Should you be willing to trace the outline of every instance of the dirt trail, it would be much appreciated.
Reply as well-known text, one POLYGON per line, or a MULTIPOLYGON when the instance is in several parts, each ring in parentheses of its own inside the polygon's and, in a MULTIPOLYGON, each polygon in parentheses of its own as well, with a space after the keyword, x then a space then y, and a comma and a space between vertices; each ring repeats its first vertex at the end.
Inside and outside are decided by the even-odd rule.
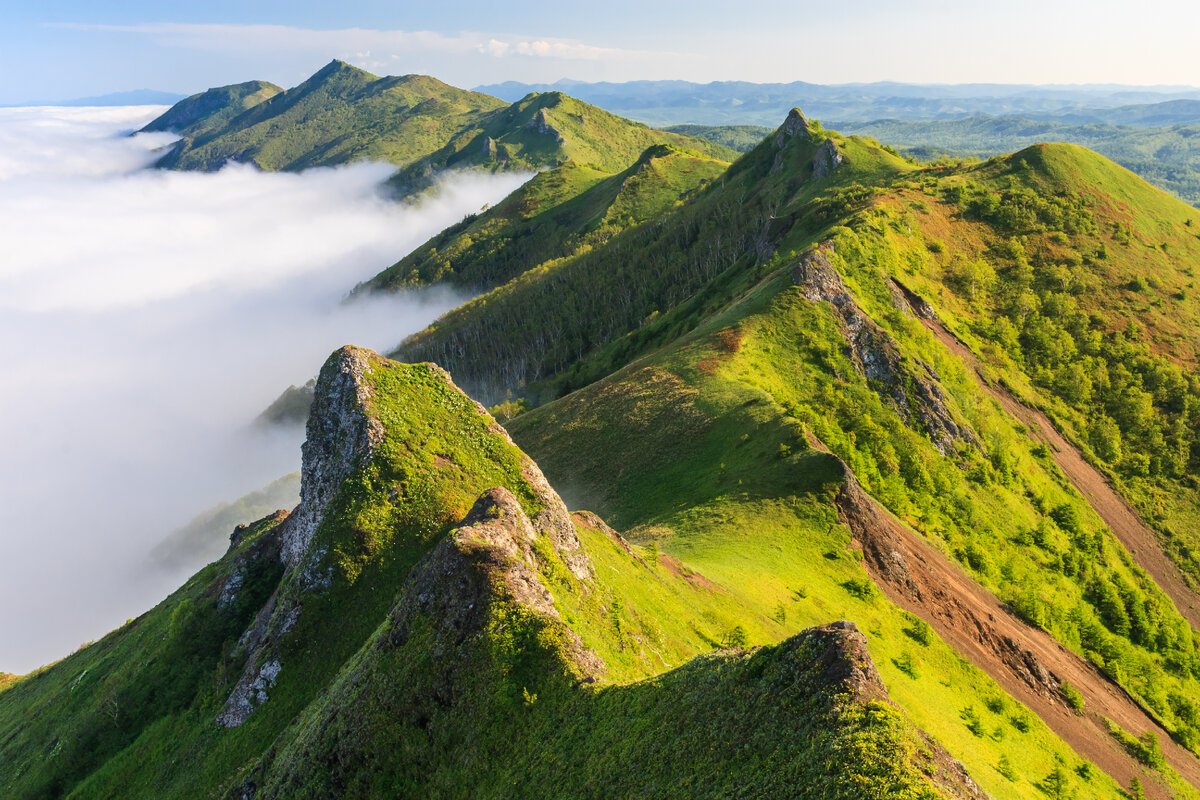
POLYGON ((1176 743, 1121 689, 1043 631, 1030 626, 1009 612, 1000 601, 959 569, 957 565, 897 519, 862 490, 847 467, 847 478, 838 499, 839 512, 862 550, 868 572, 893 602, 924 620, 961 655, 995 679, 1008 693, 1028 706, 1073 749, 1127 787, 1134 776, 1140 777, 1149 797, 1168 798, 1172 795, 1156 773, 1150 772, 1118 745, 1105 728, 1104 717, 1112 720, 1131 733, 1153 732, 1158 738, 1167 763, 1192 785, 1200 787, 1200 761, 1176 743), (1077 714, 1062 700, 1061 685, 1066 682, 1078 689, 1085 699, 1085 714, 1077 714))
POLYGON ((1200 596, 1189 587, 1176 564, 1163 551, 1154 532, 1140 520, 1135 511, 1120 497, 1101 473, 1084 459, 1080 451, 1063 437, 1045 414, 1024 404, 1003 386, 994 385, 985 377, 975 354, 943 325, 929 304, 898 281, 894 281, 909 303, 914 314, 940 341, 975 372, 983 389, 1000 404, 1003 409, 1026 425, 1034 436, 1047 445, 1055 461, 1073 484, 1114 533, 1136 561, 1171 599, 1193 628, 1200 629, 1200 596))

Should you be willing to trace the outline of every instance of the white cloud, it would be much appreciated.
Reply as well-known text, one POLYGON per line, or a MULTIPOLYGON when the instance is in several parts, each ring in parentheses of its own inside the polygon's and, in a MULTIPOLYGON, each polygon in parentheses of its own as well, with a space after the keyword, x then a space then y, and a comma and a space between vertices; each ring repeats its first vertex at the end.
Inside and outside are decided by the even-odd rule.
POLYGON ((525 176, 458 176, 435 199, 413 209, 385 201, 377 190, 389 168, 370 164, 295 174, 269 174, 234 165, 214 174, 143 171, 165 138, 121 135, 161 110, 143 109, 0 109, 0 340, 8 345, 0 378, 0 443, 0 670, 22 671, 67 653, 83 640, 97 637, 165 596, 183 576, 140 573, 146 552, 166 534, 215 502, 234 498, 298 467, 300 433, 253 434, 245 425, 285 387, 309 378, 332 349, 348 341, 384 350, 462 299, 444 291, 343 304, 343 293, 443 227, 514 189, 525 176))
POLYGON ((470 32, 445 34, 429 31, 386 30, 365 28, 317 29, 281 25, 253 24, 148 23, 127 25, 66 23, 55 26, 81 30, 144 35, 165 46, 198 50, 235 53, 266 50, 334 53, 363 62, 374 63, 370 54, 384 52, 394 54, 431 53, 457 55, 477 53, 494 57, 519 56, 565 60, 592 60, 640 55, 637 51, 603 47, 572 39, 513 37, 470 32))

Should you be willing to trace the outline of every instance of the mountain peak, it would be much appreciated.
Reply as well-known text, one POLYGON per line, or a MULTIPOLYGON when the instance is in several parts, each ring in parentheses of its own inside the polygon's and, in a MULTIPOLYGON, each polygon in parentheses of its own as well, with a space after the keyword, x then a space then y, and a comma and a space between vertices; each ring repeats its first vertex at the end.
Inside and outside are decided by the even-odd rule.
POLYGON ((809 132, 808 122, 799 108, 793 107, 789 112, 785 120, 775 133, 774 141, 777 147, 782 147, 788 140, 809 132))
POLYGON ((368 377, 382 358, 368 350, 347 345, 334 352, 322 367, 316 384, 302 452, 301 503, 287 522, 283 537, 283 557, 290 564, 294 564, 304 555, 334 495, 348 476, 371 456, 383 437, 382 425, 366 412, 371 393, 368 377))

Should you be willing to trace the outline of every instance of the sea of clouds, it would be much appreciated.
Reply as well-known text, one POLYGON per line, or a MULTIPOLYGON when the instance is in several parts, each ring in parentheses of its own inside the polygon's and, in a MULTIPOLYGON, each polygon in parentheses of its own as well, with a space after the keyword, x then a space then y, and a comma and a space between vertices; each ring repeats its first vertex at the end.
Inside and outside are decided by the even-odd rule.
POLYGON ((149 566, 146 554, 170 532, 213 504, 235 498, 299 467, 300 429, 264 431, 249 424, 287 385, 307 381, 333 349, 348 342, 385 350, 464 299, 444 289, 344 303, 345 293, 446 226, 511 192, 526 176, 455 176, 434 197, 414 207, 391 202, 379 191, 391 168, 379 163, 274 175, 236 164, 211 174, 164 172, 148 168, 171 135, 126 135, 163 111, 158 107, 0 109, 0 575, 0 671, 22 672, 63 656, 158 602, 199 564, 174 572, 149 566))

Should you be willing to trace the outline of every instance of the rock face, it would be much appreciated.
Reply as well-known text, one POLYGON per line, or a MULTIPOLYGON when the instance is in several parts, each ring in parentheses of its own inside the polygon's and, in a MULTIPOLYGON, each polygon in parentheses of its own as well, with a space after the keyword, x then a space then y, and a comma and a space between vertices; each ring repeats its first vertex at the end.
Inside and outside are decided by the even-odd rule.
POLYGON ((383 436, 382 424, 367 415, 364 409, 369 397, 369 387, 363 376, 371 370, 371 352, 348 346, 340 349, 325 363, 318 378, 306 430, 306 440, 302 449, 301 502, 284 525, 282 557, 289 566, 294 566, 308 550, 308 546, 338 488, 359 467, 366 463, 383 436))
POLYGON ((541 108, 533 118, 528 121, 527 125, 535 130, 540 134, 553 136, 556 142, 561 143, 564 141, 562 134, 550 121, 545 108, 541 108))
MULTIPOLYGON (((280 639, 290 630, 302 610, 296 592, 282 592, 289 584, 303 591, 319 588, 327 582, 326 576, 315 569, 323 554, 311 552, 310 544, 334 497, 347 478, 367 463, 384 434, 382 424, 367 413, 370 388, 366 377, 372 369, 373 352, 348 346, 337 351, 325 362, 316 383, 302 451, 301 501, 279 527, 279 557, 289 573, 239 641, 239 648, 245 655, 245 667, 216 722, 229 728, 241 725, 258 706, 267 701, 272 686, 283 667, 275 653, 280 639)), ((239 588, 235 579, 232 587, 227 583, 222 596, 239 588)))
MULTIPOLYGON (((272 532, 273 556, 282 561, 287 571, 277 589, 239 640, 239 650, 245 660, 242 673, 216 722, 226 727, 240 726, 268 697, 285 664, 280 661, 280 644, 299 619, 306 594, 326 588, 332 579, 324 546, 313 545, 314 536, 344 483, 367 465, 386 434, 382 423, 371 414, 371 373, 383 363, 374 352, 346 346, 328 358, 316 383, 302 456, 300 503, 272 532)), ((531 490, 538 511, 530 517, 507 488, 494 488, 485 493, 464 520, 426 558, 424 565, 413 570, 398 619, 409 619, 414 609, 433 615, 444 631, 471 631, 496 592, 548 618, 559 618, 551 597, 539 580, 533 542, 542 535, 578 581, 594 580, 594 569, 578 538, 570 513, 536 464, 522 452, 519 474, 531 490)), ((599 672, 604 665, 578 641, 571 651, 585 672, 599 672)), ((508 433, 476 402, 473 411, 485 419, 487 434, 512 445, 508 433)), ((239 567, 225 584, 220 598, 227 604, 234 602, 245 572, 239 567)), ((432 364, 421 366, 458 393, 448 373, 432 364)))
POLYGON ((833 141, 827 138, 818 148, 812 160, 812 176, 814 180, 821 180, 827 177, 844 162, 844 158, 833 141))
MULTIPOLYGON (((560 615, 538 574, 538 559, 532 547, 539 533, 536 520, 530 520, 510 491, 499 486, 484 493, 460 524, 435 547, 410 575, 401 601, 392 612, 393 626, 389 639, 391 646, 401 646, 409 639, 412 622, 421 614, 433 620, 440 649, 455 648, 482 629, 490 605, 500 601, 515 602, 547 619, 560 620, 560 615)), ((589 675, 598 675, 605 668, 602 660, 585 647, 574 632, 564 627, 568 641, 567 652, 576 666, 589 675)), ((577 561, 587 562, 587 571, 592 571, 586 556, 579 550, 577 561)))
POLYGON ((808 123, 799 108, 792 108, 783 124, 776 132, 774 136, 774 144, 777 149, 782 149, 790 139, 809 132, 808 123))
POLYGON ((979 446, 979 441, 973 431, 955 420, 949 409, 946 396, 927 367, 914 367, 907 363, 892 338, 862 311, 829 260, 830 244, 826 243, 806 252, 793 270, 793 279, 808 300, 830 302, 838 316, 851 358, 857 369, 898 412, 906 422, 919 424, 928 434, 938 450, 944 454, 951 452, 957 441, 979 446))

